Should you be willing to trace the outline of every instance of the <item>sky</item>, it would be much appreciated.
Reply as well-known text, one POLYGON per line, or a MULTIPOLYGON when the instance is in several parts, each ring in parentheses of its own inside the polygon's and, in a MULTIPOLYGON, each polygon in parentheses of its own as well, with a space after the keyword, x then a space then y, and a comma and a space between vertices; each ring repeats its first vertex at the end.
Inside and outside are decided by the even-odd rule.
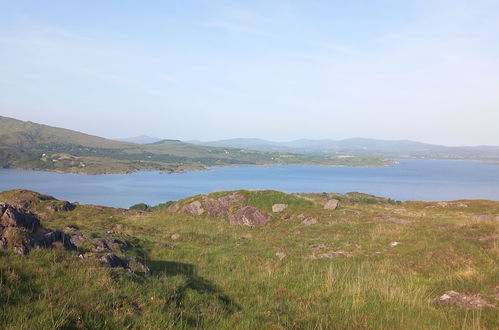
POLYGON ((212 0, 154 1, 98 0, 52 1, 0 0, 0 115, 76 130, 110 138, 121 138, 145 134, 162 138, 205 141, 239 137, 250 137, 281 141, 304 138, 319 139, 339 139, 357 137, 388 139, 407 139, 444 145, 499 145, 499 0, 367 0, 363 1, 307 0, 222 1, 212 0))

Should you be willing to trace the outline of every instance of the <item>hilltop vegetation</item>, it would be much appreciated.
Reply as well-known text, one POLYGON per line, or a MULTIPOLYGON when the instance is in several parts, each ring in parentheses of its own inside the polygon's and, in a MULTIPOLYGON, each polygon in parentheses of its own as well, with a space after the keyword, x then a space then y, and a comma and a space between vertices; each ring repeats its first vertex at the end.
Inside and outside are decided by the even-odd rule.
POLYGON ((263 151, 282 152, 286 152, 312 155, 319 156, 326 156, 348 155, 357 157, 392 158, 433 159, 464 160, 475 160, 495 164, 499 164, 499 146, 453 147, 429 144, 405 140, 398 141, 361 138, 353 138, 342 140, 313 140, 305 139, 286 142, 275 142, 258 139, 233 139, 207 142, 193 141, 193 143, 208 146, 244 148, 263 151))
POLYGON ((174 140, 165 140, 154 143, 142 145, 111 140, 89 135, 74 131, 42 125, 30 122, 25 122, 0 116, 0 167, 7 167, 91 174, 112 173, 128 173, 141 170, 150 170, 170 173, 191 170, 201 170, 208 166, 251 165, 288 164, 342 165, 355 166, 379 166, 393 163, 377 158, 364 159, 355 157, 351 158, 325 157, 287 153, 269 152, 220 147, 210 147, 195 145, 174 140))
POLYGON ((34 192, 17 190, 0 193, 0 201, 16 207, 23 207, 38 215, 45 231, 63 231, 77 247, 65 248, 60 241, 44 248, 32 248, 23 256, 17 254, 11 235, 5 250, 0 249, 0 329, 60 328, 111 329, 133 328, 290 329, 362 328, 377 329, 498 329, 497 307, 499 296, 499 202, 481 200, 445 202, 398 202, 359 193, 340 194, 287 194, 275 191, 234 191, 195 196, 145 211, 129 210, 66 203, 34 192), (111 253, 129 263, 111 266, 101 258, 111 253), (132 262, 147 268, 130 269, 132 262), (103 240, 116 244, 102 247, 103 240), (252 210, 240 218, 241 210, 252 210))

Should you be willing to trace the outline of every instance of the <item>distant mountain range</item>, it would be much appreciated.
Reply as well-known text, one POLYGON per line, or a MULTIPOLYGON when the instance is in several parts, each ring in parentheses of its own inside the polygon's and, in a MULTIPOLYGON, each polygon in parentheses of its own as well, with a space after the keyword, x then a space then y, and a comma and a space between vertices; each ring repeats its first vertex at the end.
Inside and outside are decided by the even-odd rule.
POLYGON ((92 174, 111 173, 127 173, 144 170, 167 172, 181 172, 191 170, 201 170, 208 166, 250 165, 293 164, 326 165, 377 166, 390 164, 390 161, 376 158, 355 158, 328 157, 277 152, 259 151, 225 147, 210 147, 192 144, 176 140, 162 140, 146 144, 140 144, 107 139, 70 130, 0 116, 0 167, 6 167, 92 174))
POLYGON ((233 139, 206 142, 194 140, 189 142, 195 144, 207 146, 239 148, 264 151, 297 153, 321 156, 333 156, 346 155, 362 157, 414 158, 449 159, 460 159, 499 162, 499 146, 472 146, 454 147, 429 144, 405 140, 387 140, 360 138, 354 138, 339 140, 322 139, 322 140, 303 139, 286 142, 277 142, 251 138, 237 138, 233 139))

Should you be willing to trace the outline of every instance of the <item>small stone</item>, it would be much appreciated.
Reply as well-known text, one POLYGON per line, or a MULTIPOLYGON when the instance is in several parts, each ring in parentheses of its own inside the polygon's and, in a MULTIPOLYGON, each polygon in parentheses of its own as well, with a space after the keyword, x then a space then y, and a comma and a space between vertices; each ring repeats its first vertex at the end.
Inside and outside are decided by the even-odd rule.
POLYGON ((308 257, 311 260, 323 259, 325 258, 330 259, 339 257, 343 257, 346 258, 351 257, 351 253, 350 253, 346 251, 330 251, 330 252, 319 254, 313 254, 308 257))
POLYGON ((439 303, 444 303, 453 304, 463 308, 470 309, 476 309, 486 307, 495 307, 491 304, 486 301, 486 300, 482 298, 477 295, 467 295, 451 290, 452 291, 447 291, 439 297, 434 299, 434 302, 439 303))
POLYGON ((315 244, 310 247, 313 250, 311 251, 316 251, 321 249, 325 249, 327 246, 323 243, 318 243, 320 244, 315 244))
POLYGON ((285 258, 286 257, 286 253, 282 252, 278 252, 275 254, 278 259, 281 260, 285 258))
POLYGON ((301 222, 303 223, 301 224, 308 225, 306 226, 316 224, 318 222, 317 218, 308 218, 301 222))
POLYGON ((274 204, 272 207, 272 212, 274 212, 275 213, 284 211, 288 206, 287 204, 274 204))
POLYGON ((170 236, 171 240, 175 241, 181 238, 181 235, 177 233, 174 234, 170 236))
POLYGON ((391 242, 390 245, 391 247, 395 247, 401 244, 399 243, 401 242, 393 241, 395 242, 391 242))

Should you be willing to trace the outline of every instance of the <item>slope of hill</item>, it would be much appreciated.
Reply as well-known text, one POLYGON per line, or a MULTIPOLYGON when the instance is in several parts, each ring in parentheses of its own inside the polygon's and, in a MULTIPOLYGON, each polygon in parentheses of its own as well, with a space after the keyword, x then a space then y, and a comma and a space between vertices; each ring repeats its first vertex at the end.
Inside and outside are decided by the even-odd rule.
POLYGON ((162 140, 161 138, 148 136, 149 135, 142 135, 138 136, 125 138, 118 138, 114 140, 125 142, 127 142, 139 144, 148 144, 157 142, 162 140))
POLYGON ((174 140, 164 140, 150 144, 143 145, 106 139, 74 131, 29 122, 25 122, 5 117, 0 117, 0 167, 9 167, 29 169, 36 169, 89 174, 112 173, 126 173, 142 170, 150 170, 166 172, 180 172, 188 170, 201 170, 208 166, 243 165, 298 164, 373 166, 387 165, 391 162, 383 160, 355 158, 347 159, 306 155, 257 151, 242 149, 200 146, 174 140))
POLYGON ((499 162, 499 146, 475 146, 453 147, 436 145, 404 140, 397 141, 360 138, 354 138, 342 140, 317 140, 303 139, 287 142, 276 142, 257 139, 247 139, 241 138, 207 142, 193 141, 193 143, 201 145, 210 146, 245 148, 263 151, 286 152, 326 156, 330 156, 344 154, 360 157, 412 158, 449 159, 457 159, 476 160, 494 162, 499 162))
POLYGON ((498 279, 499 202, 481 200, 445 202, 399 202, 358 193, 293 195, 274 191, 236 191, 197 196, 162 205, 147 212, 68 203, 29 191, 16 190, 0 193, 0 208, 8 208, 10 213, 0 218, 0 329, 339 329, 498 329, 497 309, 499 296, 498 279), (25 207, 33 214, 18 208, 25 207))

